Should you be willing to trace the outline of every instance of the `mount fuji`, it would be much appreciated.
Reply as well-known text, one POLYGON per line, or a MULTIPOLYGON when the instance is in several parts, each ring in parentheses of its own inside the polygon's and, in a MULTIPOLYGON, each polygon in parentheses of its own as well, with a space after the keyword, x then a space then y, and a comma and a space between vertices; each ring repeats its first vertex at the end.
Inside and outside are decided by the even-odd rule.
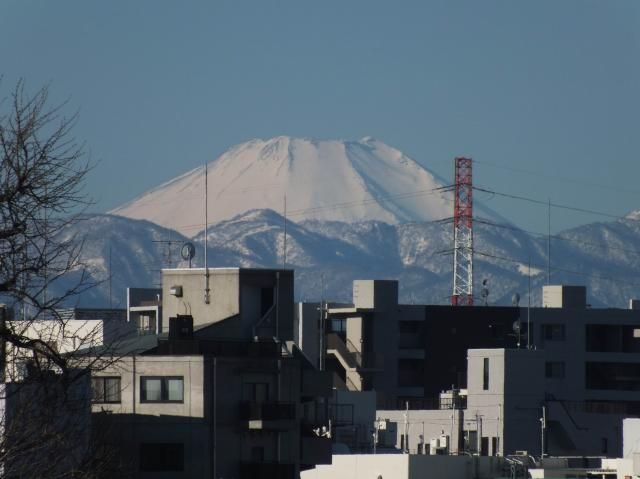
MULTIPOLYGON (((287 216, 296 222, 308 220, 335 221, 350 223, 361 221, 379 221, 391 224, 439 220, 452 216, 452 194, 446 187, 448 183, 400 151, 374 138, 366 137, 358 141, 320 140, 283 137, 264 140, 253 140, 234 146, 208 165, 208 223, 213 224, 227 220, 253 209, 269 209, 283 213, 285 198, 288 206, 287 216)), ((191 237, 203 230, 205 168, 197 168, 163 184, 110 212, 125 217, 148 220, 191 237)), ((493 219, 499 219, 497 214, 477 202, 475 210, 493 219)))
MULTIPOLYGON (((401 302, 447 304, 451 295, 452 257, 446 254, 452 243, 452 225, 438 220, 452 216, 452 194, 443 180, 398 150, 370 137, 355 141, 314 140, 280 137, 267 140, 254 140, 235 146, 208 165, 209 227, 207 237, 209 266, 280 267, 295 268, 296 300, 318 300, 321 295, 330 300, 349 301, 353 279, 399 279, 401 302), (287 221, 282 215, 285 192, 288 206, 287 221), (284 252, 286 227, 286 257, 284 252)), ((530 286, 532 305, 540 304, 542 284, 546 284, 548 263, 553 284, 586 284, 591 305, 624 307, 630 298, 640 298, 640 210, 631 212, 626 218, 610 222, 589 224, 558 233, 551 238, 551 263, 547 262, 547 238, 529 234, 508 223, 496 213, 476 202, 474 206, 477 221, 474 227, 475 283, 487 280, 490 304, 510 304, 514 292, 525 298, 530 286)), ((204 266, 204 170, 200 167, 164 184, 105 215, 96 215, 74 227, 86 237, 83 260, 98 286, 81 297, 78 304, 123 306, 126 287, 157 286, 162 267, 187 266, 179 261, 179 247, 189 240, 197 246, 194 266, 204 266)))

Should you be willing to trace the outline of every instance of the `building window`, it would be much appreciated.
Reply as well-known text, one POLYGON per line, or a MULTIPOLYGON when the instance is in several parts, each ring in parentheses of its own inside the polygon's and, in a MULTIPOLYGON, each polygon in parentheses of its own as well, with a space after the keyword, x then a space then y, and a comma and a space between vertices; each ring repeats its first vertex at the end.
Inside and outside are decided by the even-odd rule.
POLYGON ((184 382, 183 377, 141 377, 141 402, 173 402, 182 403, 184 399, 184 382))
POLYGON ((424 374, 424 359, 414 359, 402 358, 398 360, 398 387, 424 387, 425 381, 424 374))
POLYGON ((633 391, 640 391, 640 363, 612 362, 587 362, 585 366, 585 385, 587 389, 604 390, 633 391))
POLYGON ((184 445, 181 443, 142 443, 140 446, 140 470, 146 472, 177 471, 184 471, 184 445))
POLYGON ((121 381, 120 377, 94 377, 91 379, 92 387, 92 402, 97 403, 121 403, 121 381))
POLYGON ((545 378, 554 378, 561 379, 565 377, 565 362, 545 362, 545 378))
POLYGON ((484 358, 483 361, 483 390, 489 390, 489 358, 484 358))
POLYGON ((263 402, 267 402, 269 399, 269 383, 243 383, 242 388, 242 398, 244 401, 263 402))
POLYGON ((559 341, 564 341, 566 337, 566 332, 564 324, 541 324, 542 332, 542 337, 544 340, 559 341))
POLYGON ((156 318, 154 313, 141 313, 138 317, 137 322, 138 330, 139 334, 152 334, 156 333, 156 318))

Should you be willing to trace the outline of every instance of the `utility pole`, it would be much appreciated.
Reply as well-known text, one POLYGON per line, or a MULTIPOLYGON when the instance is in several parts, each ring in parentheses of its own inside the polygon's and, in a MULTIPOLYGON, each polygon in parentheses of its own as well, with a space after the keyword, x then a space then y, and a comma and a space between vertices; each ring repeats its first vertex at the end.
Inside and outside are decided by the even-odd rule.
POLYGON ((409 452, 409 434, 408 436, 409 428, 409 405, 408 401, 405 401, 404 425, 404 435, 405 439, 404 444, 403 453, 406 454, 409 452))
POLYGON ((546 422, 546 407, 544 404, 542 407, 542 417, 540 418, 541 426, 541 458, 544 458, 545 454, 545 444, 546 422))
POLYGON ((476 412, 476 417, 477 439, 477 451, 478 455, 481 455, 482 451, 482 416, 477 413, 476 412))

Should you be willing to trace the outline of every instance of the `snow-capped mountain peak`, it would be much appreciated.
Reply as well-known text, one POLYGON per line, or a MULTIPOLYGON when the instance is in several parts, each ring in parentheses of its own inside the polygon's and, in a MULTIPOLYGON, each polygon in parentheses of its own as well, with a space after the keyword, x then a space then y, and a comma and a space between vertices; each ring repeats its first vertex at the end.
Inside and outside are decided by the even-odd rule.
MULTIPOLYGON (((375 138, 367 137, 355 141, 325 140, 280 136, 266 140, 256 139, 234 146, 208 165, 208 197, 209 223, 216 223, 258 207, 283 212, 285 194, 288 207, 288 215, 294 221, 313 219, 349 222, 375 220, 392 224, 441 219, 452 215, 451 194, 437 189, 448 183, 405 154, 375 138)), ((188 236, 193 236, 204 229, 204 168, 199 168, 188 172, 150 191, 111 212, 132 218, 149 220, 161 225, 175 229, 188 236)))

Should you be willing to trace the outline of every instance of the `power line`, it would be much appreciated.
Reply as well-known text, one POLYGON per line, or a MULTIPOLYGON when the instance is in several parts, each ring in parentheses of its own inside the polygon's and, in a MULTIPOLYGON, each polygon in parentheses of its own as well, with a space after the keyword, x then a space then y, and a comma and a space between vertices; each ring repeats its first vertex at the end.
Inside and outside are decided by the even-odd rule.
MULTIPOLYGON (((640 251, 636 250, 623 248, 609 245, 605 243, 597 243, 566 237, 559 235, 550 235, 552 239, 558 240, 591 246, 599 247, 603 249, 614 250, 640 256, 640 251)), ((511 226, 504 224, 495 223, 485 218, 478 218, 473 220, 481 224, 493 227, 505 229, 524 233, 535 236, 545 237, 546 238, 548 234, 520 228, 515 226, 511 226)))
POLYGON ((561 204, 512 194, 499 192, 485 188, 479 187, 474 187, 474 190, 508 198, 515 199, 541 205, 553 207, 578 212, 612 218, 620 220, 620 219, 632 221, 640 221, 635 219, 609 213, 561 204))
POLYGON ((578 180, 571 178, 553 175, 549 175, 531 170, 521 169, 494 163, 482 160, 473 160, 477 163, 500 169, 521 173, 528 175, 533 175, 549 179, 560 181, 564 183, 570 182, 575 184, 599 188, 611 191, 631 193, 636 194, 640 194, 640 190, 636 190, 621 188, 617 186, 606 185, 595 183, 578 180))
MULTIPOLYGON (((618 277, 605 276, 570 270, 561 268, 553 267, 553 272, 560 272, 598 279, 640 287, 640 283, 629 282, 628 280, 618 277)), ((474 251, 474 254, 495 259, 509 262, 521 265, 527 265, 523 261, 482 252, 478 251, 474 251)), ((536 270, 544 271, 547 265, 541 266, 541 265, 531 264, 536 270)))

